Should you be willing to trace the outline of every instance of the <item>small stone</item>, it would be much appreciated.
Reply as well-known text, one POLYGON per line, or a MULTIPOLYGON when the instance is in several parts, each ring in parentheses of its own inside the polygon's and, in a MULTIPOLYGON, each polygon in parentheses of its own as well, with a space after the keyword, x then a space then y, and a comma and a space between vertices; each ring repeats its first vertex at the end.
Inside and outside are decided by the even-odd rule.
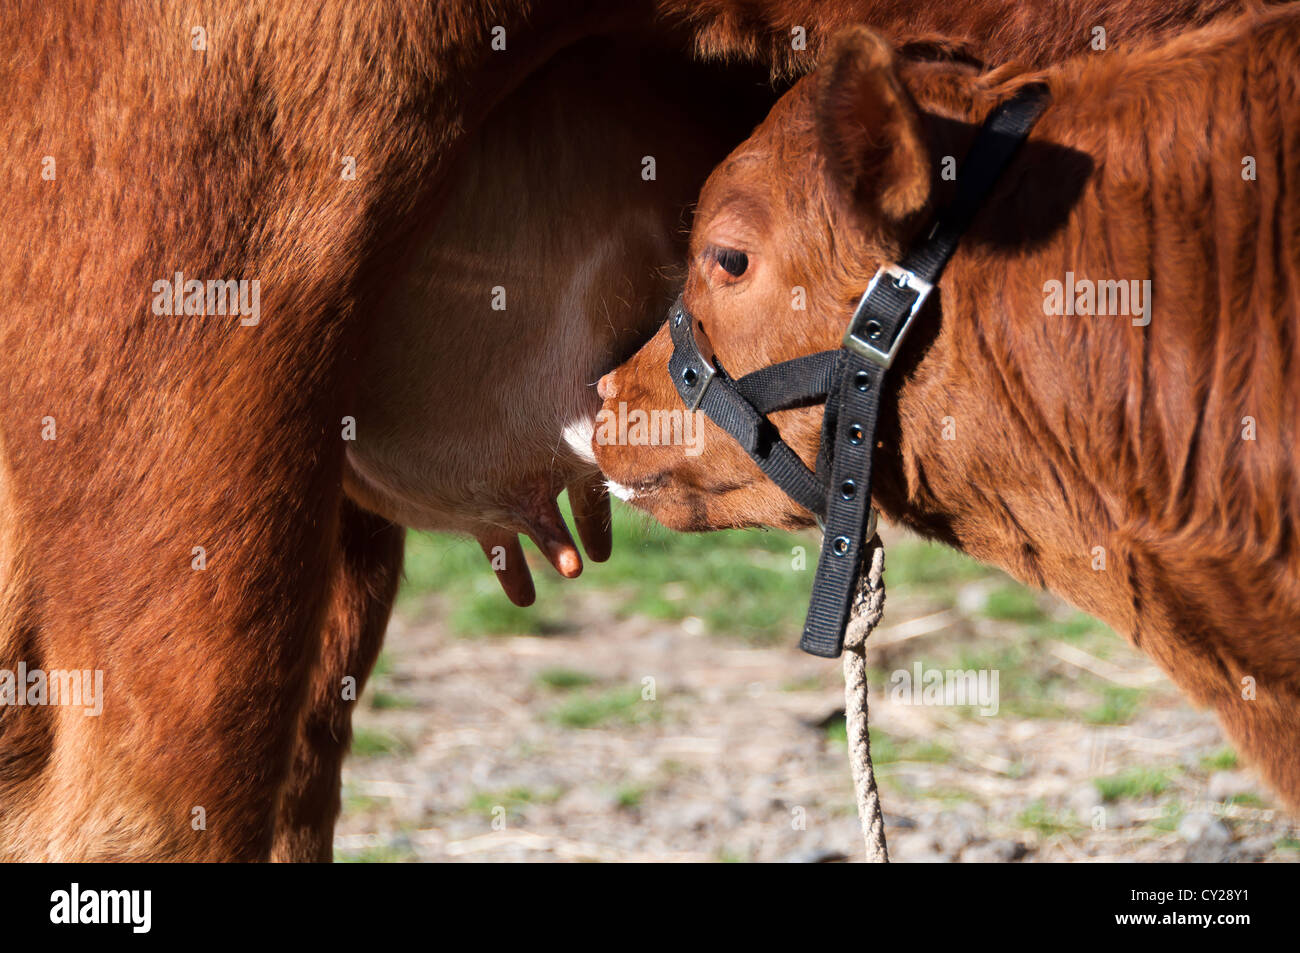
POLYGON ((404 856, 414 855, 416 851, 414 843, 409 835, 404 832, 400 832, 390 837, 387 843, 387 848, 397 854, 404 856))
POLYGON ((1186 843, 1229 843, 1232 839, 1231 831, 1220 820, 1205 812, 1196 812, 1186 815, 1178 825, 1177 833, 1186 843))
POLYGON ((939 815, 935 841, 938 848, 945 849, 955 854, 960 853, 962 848, 976 839, 981 829, 972 821, 952 811, 945 811, 939 815))
POLYGON ((991 587, 987 582, 974 582, 963 586, 959 589, 956 598, 956 607, 961 614, 968 616, 979 616, 983 613, 991 587))
POLYGON ((1237 854, 1234 859, 1247 862, 1257 862, 1263 860, 1271 855, 1275 848, 1274 837, 1266 835, 1258 835, 1242 840, 1237 846, 1237 854))
MULTIPOLYGON (((1132 826, 1135 822, 1135 815, 1131 807, 1121 802, 1104 804, 1105 814, 1101 817, 1106 829, 1122 829, 1132 826)), ((1091 815, 1087 821, 1091 825, 1091 815)))
POLYGON ((1239 771, 1219 771, 1214 773, 1210 779, 1207 789, 1208 798, 1212 801, 1222 802, 1242 795, 1256 793, 1256 785, 1248 773, 1239 771))
POLYGON ((1177 833, 1188 845, 1185 857, 1185 862, 1202 863, 1217 863, 1225 861, 1231 852, 1233 837, 1231 830, 1220 820, 1204 812, 1196 812, 1185 816, 1178 826, 1177 833))
POLYGON ((694 616, 689 616, 681 620, 680 626, 682 630, 686 635, 693 636, 701 636, 707 633, 707 625, 701 618, 694 616))
POLYGON ((1068 796, 1067 801, 1068 806, 1083 823, 1091 824, 1094 809, 1103 804, 1103 799, 1101 794, 1092 782, 1077 786, 1068 796))

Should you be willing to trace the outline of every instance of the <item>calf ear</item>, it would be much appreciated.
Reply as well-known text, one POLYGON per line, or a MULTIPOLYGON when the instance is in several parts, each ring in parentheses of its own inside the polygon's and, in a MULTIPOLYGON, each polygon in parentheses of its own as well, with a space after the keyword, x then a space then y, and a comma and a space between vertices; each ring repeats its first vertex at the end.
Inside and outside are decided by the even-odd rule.
POLYGON ((892 50, 878 35, 863 27, 854 27, 841 34, 821 69, 816 95, 816 118, 818 137, 832 177, 864 211, 880 214, 895 223, 921 210, 930 198, 930 163, 918 111, 896 74, 892 50))

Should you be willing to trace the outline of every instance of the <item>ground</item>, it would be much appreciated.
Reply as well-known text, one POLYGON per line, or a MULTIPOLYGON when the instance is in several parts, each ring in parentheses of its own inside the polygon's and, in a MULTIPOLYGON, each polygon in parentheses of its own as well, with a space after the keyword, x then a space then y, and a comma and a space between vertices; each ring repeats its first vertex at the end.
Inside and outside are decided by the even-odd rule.
MULTIPOLYGON (((407 577, 376 676, 358 704, 354 750, 344 770, 345 800, 335 844, 339 861, 820 861, 861 859, 862 849, 844 740, 842 678, 839 663, 803 655, 795 648, 816 561, 817 537, 758 532, 677 536, 620 507, 613 559, 563 582, 537 559, 538 603, 525 611, 507 604, 475 543, 437 535, 413 534, 408 545, 407 577)), ((869 642, 871 734, 892 858, 899 861, 1300 861, 1300 830, 1226 743, 1212 715, 1192 708, 1155 666, 1099 622, 949 550, 886 530, 886 618, 869 642), (919 663, 922 673, 966 670, 997 678, 996 711, 901 692, 919 663)))

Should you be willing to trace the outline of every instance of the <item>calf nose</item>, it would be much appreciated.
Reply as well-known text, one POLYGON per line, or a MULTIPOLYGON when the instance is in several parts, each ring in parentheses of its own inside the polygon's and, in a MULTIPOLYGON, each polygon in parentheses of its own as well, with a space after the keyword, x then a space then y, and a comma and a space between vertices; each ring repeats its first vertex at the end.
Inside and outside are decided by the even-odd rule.
POLYGON ((615 374, 612 372, 601 377, 597 384, 597 392, 599 397, 603 400, 607 400, 617 396, 617 387, 615 381, 615 374))

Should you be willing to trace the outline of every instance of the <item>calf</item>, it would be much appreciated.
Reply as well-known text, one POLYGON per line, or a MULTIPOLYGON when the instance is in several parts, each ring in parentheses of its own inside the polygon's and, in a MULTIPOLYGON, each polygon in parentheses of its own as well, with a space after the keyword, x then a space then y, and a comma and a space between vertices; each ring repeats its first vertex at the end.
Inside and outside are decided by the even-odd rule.
MULTIPOLYGON (((847 30, 818 72, 800 81, 705 184, 691 235, 685 301, 719 360, 734 377, 800 355, 837 347, 862 290, 882 262, 896 261, 957 186, 945 174, 992 107, 1029 83, 1046 82, 1051 104, 983 207, 890 372, 878 433, 873 499, 887 517, 1001 567, 1026 583, 1047 587, 1113 626, 1152 656, 1195 701, 1215 707, 1228 734, 1293 806, 1300 806, 1300 378, 1300 10, 1286 9, 1211 26, 1159 46, 1077 59, 1040 73, 1010 66, 987 74, 956 64, 899 60, 881 38, 863 28, 847 30), (1110 280, 1133 292, 1126 314, 1104 316, 1094 295, 1110 280)), ((702 454, 676 446, 624 446, 595 441, 593 451, 616 491, 675 529, 701 530, 750 525, 808 526, 812 515, 789 500, 725 433, 706 421, 702 454)), ((672 346, 666 325, 636 356, 598 385, 607 413, 682 407, 665 369, 672 346)), ((819 449, 820 407, 773 414, 782 436, 810 467, 819 449)))

